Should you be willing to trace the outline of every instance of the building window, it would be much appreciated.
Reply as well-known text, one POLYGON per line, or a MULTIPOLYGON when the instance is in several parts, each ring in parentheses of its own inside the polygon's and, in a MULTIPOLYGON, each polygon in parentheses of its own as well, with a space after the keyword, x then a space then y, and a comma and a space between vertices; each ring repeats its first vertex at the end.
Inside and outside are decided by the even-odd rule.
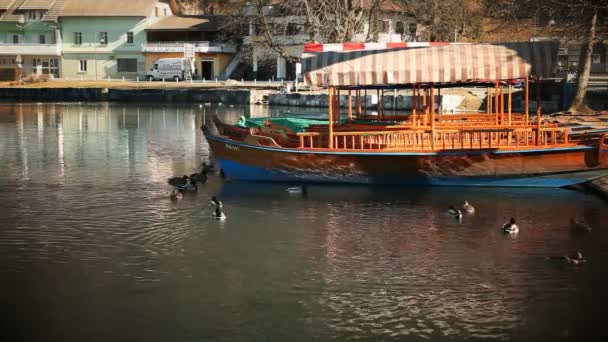
POLYGON ((19 35, 15 34, 13 34, 12 37, 12 43, 15 44, 19 44, 19 35))
POLYGON ((82 43, 82 32, 74 32, 74 44, 79 45, 83 44, 82 43))
POLYGON ((155 17, 158 17, 159 15, 159 11, 158 7, 155 7, 155 17))
POLYGON ((117 71, 120 72, 137 72, 137 59, 135 58, 118 58, 117 61, 117 71))
POLYGON ((595 64, 600 64, 601 62, 601 58, 600 54, 592 54, 592 63, 595 64))
POLYGON ((163 15, 166 16, 167 16, 167 10, 165 7, 163 10, 163 15))
POLYGON ((106 32, 100 32, 99 35, 99 44, 102 45, 107 45, 108 43, 108 33, 106 32))
POLYGON ((133 44, 134 42, 134 37, 133 32, 127 32, 126 35, 126 43, 129 44, 133 44))
POLYGON ((410 23, 409 26, 409 32, 410 36, 415 37, 417 32, 417 24, 415 23, 410 23))
POLYGON ((87 60, 79 60, 79 72, 86 72, 87 70, 87 60))
POLYGON ((401 35, 405 34, 405 26, 403 22, 401 21, 397 21, 395 25, 396 26, 395 30, 397 34, 401 34, 401 35))
POLYGON ((46 44, 46 35, 39 35, 39 44, 46 44))

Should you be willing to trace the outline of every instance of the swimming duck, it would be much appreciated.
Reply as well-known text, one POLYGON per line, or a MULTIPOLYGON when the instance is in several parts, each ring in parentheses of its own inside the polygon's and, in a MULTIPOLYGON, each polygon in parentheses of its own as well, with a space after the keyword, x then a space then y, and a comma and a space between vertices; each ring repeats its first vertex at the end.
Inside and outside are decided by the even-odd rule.
POLYGON ((584 263, 587 261, 580 251, 577 251, 576 253, 572 255, 552 256, 547 259, 549 259, 554 261, 561 262, 573 265, 580 265, 584 263))
POLYGON ((451 205, 448 211, 448 214, 453 217, 461 220, 463 215, 461 210, 457 209, 452 205, 452 207, 451 205))
POLYGON ((187 182, 187 176, 184 175, 183 177, 173 177, 168 179, 168 181, 167 181, 169 185, 176 186, 185 185, 187 182))
POLYGON ((505 223, 502 227, 502 229, 503 233, 508 234, 517 234, 519 230, 519 229, 514 218, 511 218, 509 222, 505 223))
POLYGON ((222 221, 226 219, 226 216, 222 211, 220 207, 221 206, 216 206, 215 210, 212 215, 215 219, 222 221))
POLYGON ((307 194, 307 186, 305 185, 302 186, 292 187, 286 189, 287 192, 293 194, 307 194))
POLYGON ((218 200, 216 196, 213 196, 210 202, 210 205, 221 208, 223 206, 222 202, 218 200))
POLYGON ((463 210, 468 213, 471 214, 475 212, 475 207, 471 205, 468 201, 465 201, 462 207, 462 211, 463 210))
POLYGON ((195 173, 191 174, 189 178, 190 178, 193 183, 199 182, 202 183, 206 183, 207 179, 206 171, 201 173, 195 173))
POLYGON ((175 187, 180 191, 195 191, 199 190, 197 188, 196 182, 195 182, 189 177, 185 175, 184 174, 183 178, 185 181, 185 182, 178 185, 175 187))
POLYGON ((205 174, 206 174, 215 170, 215 166, 212 164, 208 164, 204 162, 203 162, 201 166, 202 170, 201 172, 205 174))
POLYGON ((171 200, 176 201, 181 200, 183 197, 183 195, 181 191, 175 190, 173 190, 170 196, 171 200))
POLYGON ((580 232, 591 232, 593 228, 584 222, 575 220, 573 217, 570 221, 570 225, 573 230, 580 232))

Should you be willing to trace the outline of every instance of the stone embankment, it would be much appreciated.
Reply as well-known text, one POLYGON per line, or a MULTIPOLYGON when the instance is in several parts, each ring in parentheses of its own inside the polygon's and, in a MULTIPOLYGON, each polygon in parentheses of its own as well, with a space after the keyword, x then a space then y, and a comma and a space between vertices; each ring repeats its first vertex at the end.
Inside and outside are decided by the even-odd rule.
POLYGON ((131 89, 109 88, 30 88, 9 87, 5 88, 0 88, 0 99, 5 100, 13 100, 20 101, 24 100, 45 101, 133 101, 148 102, 152 101, 165 102, 203 102, 239 104, 247 104, 251 103, 251 91, 247 89, 205 89, 195 88, 173 89, 131 89))

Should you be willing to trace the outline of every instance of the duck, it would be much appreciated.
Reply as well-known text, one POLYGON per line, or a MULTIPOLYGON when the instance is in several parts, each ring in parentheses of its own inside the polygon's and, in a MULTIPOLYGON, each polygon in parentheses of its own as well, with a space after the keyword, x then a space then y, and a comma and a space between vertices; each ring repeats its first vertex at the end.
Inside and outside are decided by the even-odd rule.
POLYGON ((226 219, 226 215, 222 211, 220 207, 221 206, 216 206, 216 207, 212 215, 216 220, 218 220, 222 221, 226 219))
POLYGON ((232 105, 227 106, 230 108, 234 108, 235 106, 231 104, 232 105))
POLYGON ((307 186, 305 185, 301 185, 303 186, 291 187, 286 189, 287 192, 293 194, 307 194, 307 186))
POLYGON ((194 173, 189 176, 189 177, 193 183, 199 182, 202 183, 206 183, 207 179, 207 175, 206 172, 202 172, 200 173, 194 173))
POLYGON ((167 180, 168 184, 172 186, 176 186, 185 185, 187 182, 187 176, 184 175, 183 177, 174 177, 170 178, 167 180))
POLYGON ((584 263, 586 263, 586 259, 580 251, 578 251, 574 254, 570 255, 552 256, 547 259, 551 260, 566 263, 572 265, 580 265, 584 263))
POLYGON ((211 105, 211 103, 209 102, 205 102, 207 103, 199 104, 199 108, 206 107, 210 107, 211 105))
POLYGON ((471 205, 468 201, 465 201, 462 207, 462 211, 463 210, 467 213, 471 214, 475 212, 475 207, 471 205))
POLYGON ((213 206, 221 208, 223 206, 222 202, 218 200, 216 196, 213 196, 210 202, 210 205, 213 206))
POLYGON ((592 231, 592 227, 582 221, 577 221, 576 219, 572 218, 571 217, 570 224, 571 228, 575 231, 580 232, 590 232, 592 231))
POLYGON ((171 193, 170 198, 172 199, 170 200, 176 201, 180 200, 184 197, 183 196, 182 192, 176 189, 171 193))
POLYGON ((186 175, 183 176, 184 182, 176 186, 176 188, 180 191, 197 191, 198 189, 196 183, 191 178, 186 175))
POLYGON ((511 218, 508 223, 503 224, 502 229, 503 233, 508 234, 517 234, 519 231, 519 229, 514 218, 511 218))
POLYGON ((461 220, 463 215, 461 210, 457 209, 452 205, 449 209, 447 214, 453 217, 461 220))
POLYGON ((201 170, 201 172, 206 174, 215 170, 215 166, 212 164, 208 164, 204 162, 201 165, 202 172, 201 170))

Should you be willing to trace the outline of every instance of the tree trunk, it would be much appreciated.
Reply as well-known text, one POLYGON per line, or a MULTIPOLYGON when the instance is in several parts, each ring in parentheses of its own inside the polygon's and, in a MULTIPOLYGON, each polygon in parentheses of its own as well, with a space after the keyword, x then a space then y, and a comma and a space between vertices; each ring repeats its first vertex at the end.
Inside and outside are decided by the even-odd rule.
POLYGON ((597 16, 597 9, 592 18, 586 39, 581 48, 579 59, 579 64, 576 91, 574 98, 570 106, 569 111, 574 113, 583 112, 587 112, 590 110, 587 106, 585 101, 591 68, 593 47, 595 39, 597 16))

